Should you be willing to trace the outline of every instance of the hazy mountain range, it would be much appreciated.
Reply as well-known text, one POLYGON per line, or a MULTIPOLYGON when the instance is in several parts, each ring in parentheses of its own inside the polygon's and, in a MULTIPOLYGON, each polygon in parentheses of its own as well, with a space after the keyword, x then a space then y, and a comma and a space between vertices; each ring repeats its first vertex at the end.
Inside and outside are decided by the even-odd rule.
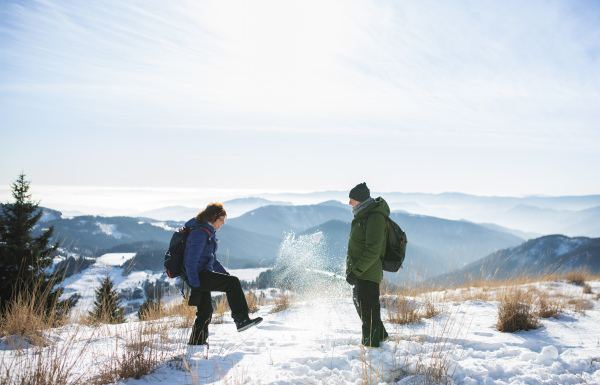
MULTIPOLYGON (((519 246, 528 240, 544 234, 537 222, 544 222, 546 228, 560 227, 573 230, 586 225, 589 233, 593 233, 598 226, 600 196, 547 198, 541 197, 515 198, 476 197, 462 194, 415 194, 389 193, 383 194, 393 210, 391 217, 407 232, 409 241, 405 266, 399 274, 387 276, 393 281, 420 280, 462 268, 498 251, 519 246), (398 208, 416 203, 422 208, 441 210, 449 213, 465 207, 461 213, 486 217, 486 223, 441 218, 429 215, 411 213, 398 208), (500 217, 522 222, 519 227, 509 229, 488 217, 498 212, 500 217), (522 229, 534 228, 533 233, 522 229), (554 223, 554 218, 559 218, 559 224, 554 223)), ((224 202, 230 216, 219 232, 219 258, 232 268, 268 266, 274 262, 283 237, 291 232, 300 235, 322 232, 327 265, 343 269, 349 230, 352 214, 349 206, 335 199, 314 204, 294 205, 288 202, 299 199, 293 194, 282 194, 277 201, 260 198, 246 198, 224 202)), ((38 231, 53 225, 56 236, 66 250, 88 256, 98 255, 104 252, 144 251, 138 259, 138 268, 161 269, 163 255, 173 231, 182 226, 184 222, 195 215, 197 208, 171 207, 146 213, 139 217, 112 217, 90 216, 63 217, 60 212, 44 208, 44 215, 38 227, 38 231), (177 220, 168 220, 164 218, 182 218, 177 220)), ((302 195, 305 199, 317 197, 339 198, 341 192, 324 192, 302 195)))
MULTIPOLYGON (((371 196, 381 196, 385 198, 393 211, 403 210, 410 213, 454 220, 464 219, 472 222, 493 224, 514 230, 527 238, 533 238, 549 234, 562 234, 570 236, 579 236, 600 237, 600 195, 549 197, 540 196, 520 197, 497 197, 479 196, 457 193, 428 194, 422 193, 380 192, 372 192, 371 196)), ((339 202, 341 206, 347 205, 348 191, 324 191, 326 192, 265 194, 260 197, 241 198, 224 202, 230 218, 238 217, 250 211, 266 205, 297 205, 311 205, 333 200, 339 202)), ((162 220, 173 220, 180 221, 188 219, 198 212, 198 207, 173 206, 145 212, 134 215, 162 220)))
MULTIPOLYGON (((256 208, 268 205, 293 205, 290 202, 272 201, 262 198, 254 197, 249 197, 230 200, 223 203, 228 215, 228 218, 233 218, 241 215, 256 208)), ((176 221, 186 221, 197 214, 201 208, 194 208, 182 206, 171 206, 143 212, 135 216, 151 218, 159 220, 176 221)))
POLYGON ((563 235, 549 235, 528 241, 518 246, 497 251, 460 269, 436 277, 430 281, 442 284, 467 282, 473 280, 506 279, 525 275, 530 276, 536 276, 553 273, 565 273, 572 270, 585 270, 594 274, 600 273, 600 238, 576 237, 567 237, 563 235))

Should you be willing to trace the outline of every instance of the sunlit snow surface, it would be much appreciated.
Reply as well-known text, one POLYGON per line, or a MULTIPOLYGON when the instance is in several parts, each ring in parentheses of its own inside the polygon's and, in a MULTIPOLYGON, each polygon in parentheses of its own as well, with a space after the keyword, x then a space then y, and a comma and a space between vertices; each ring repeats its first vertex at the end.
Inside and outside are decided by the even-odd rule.
MULTIPOLYGON (((477 384, 600 384, 600 309, 598 301, 592 301, 594 307, 583 314, 568 311, 557 319, 543 319, 541 328, 527 332, 501 333, 494 328, 497 318, 497 302, 480 300, 447 303, 445 312, 431 319, 407 326, 385 323, 392 338, 377 349, 364 351, 359 345, 360 323, 347 289, 346 297, 335 299, 323 296, 294 303, 290 309, 270 315, 270 306, 263 307, 254 316, 264 316, 264 322, 257 327, 238 334, 228 314, 222 324, 210 325, 210 348, 195 356, 186 358, 198 384, 362 384, 370 375, 372 383, 408 384, 420 383, 420 378, 407 373, 421 365, 434 365, 443 359, 454 379, 448 383, 477 384)), ((93 338, 92 349, 77 360, 75 372, 91 377, 100 370, 99 362, 113 354, 115 347, 124 344, 123 337, 132 328, 141 327, 145 323, 131 322, 123 325, 103 326, 102 338, 93 338)), ((192 375, 184 369, 173 364, 177 360, 164 362, 153 372, 138 380, 128 379, 116 383, 130 385, 193 384, 192 375)), ((185 353, 189 330, 173 327, 168 332, 168 338, 156 349, 165 349, 172 357, 185 353)), ((534 284, 542 290, 571 292, 575 286, 562 282, 534 284)), ((78 337, 82 342, 73 346, 72 353, 76 357, 84 341, 99 330, 91 327, 81 327, 78 337)), ((77 326, 70 326, 50 332, 61 341, 67 341, 77 326)), ((4 350, 4 360, 14 359, 14 351, 4 350)), ((589 282, 594 292, 600 292, 600 282, 589 282)), ((0 348, 9 349, 8 345, 3 343, 0 348)))
MULTIPOLYGON (((180 323, 167 319, 158 322, 171 322, 168 330, 153 343, 153 348, 164 353, 164 359, 153 372, 138 380, 126 379, 116 383, 129 385, 190 384, 425 384, 422 371, 442 366, 450 384, 600 384, 600 304, 595 294, 582 294, 582 287, 560 281, 529 284, 541 291, 588 301, 591 307, 583 313, 566 310, 559 318, 541 319, 542 328, 515 333, 500 333, 495 327, 498 315, 498 302, 479 300, 446 300, 462 290, 428 293, 445 311, 430 319, 404 326, 388 323, 387 309, 382 308, 382 315, 391 338, 378 349, 367 350, 359 345, 361 325, 350 296, 350 288, 340 274, 322 274, 322 251, 319 237, 291 235, 282 243, 275 268, 284 282, 295 282, 304 294, 293 302, 289 309, 271 314, 274 305, 263 306, 251 317, 260 316, 265 320, 257 327, 238 333, 228 313, 223 323, 210 325, 209 348, 203 347, 198 355, 191 355, 185 346, 191 329, 178 327, 180 323), (182 364, 182 355, 190 366, 191 374, 182 364)), ((75 365, 73 375, 81 375, 85 381, 91 381, 116 352, 122 351, 127 343, 126 335, 147 324, 130 318, 127 324, 95 327, 72 325, 50 331, 48 337, 69 350, 67 355, 75 365), (92 344, 80 355, 87 342, 92 344)), ((107 273, 118 288, 132 288, 147 279, 157 279, 160 273, 133 272, 124 278, 122 264, 134 257, 130 252, 102 255, 94 265, 72 278, 66 289, 85 294, 77 307, 80 311, 90 307, 94 290, 107 273)), ((5 336, 0 342, 3 365, 7 367, 24 356, 12 349, 5 336)), ((254 279, 263 269, 231 270, 238 277, 254 279)), ((600 293, 600 281, 588 282, 594 293, 600 293)), ((35 347, 28 346, 31 355, 35 354, 35 347)), ((152 338, 152 334, 138 333, 146 338, 152 338)), ((260 293, 273 294, 268 288, 260 293)))

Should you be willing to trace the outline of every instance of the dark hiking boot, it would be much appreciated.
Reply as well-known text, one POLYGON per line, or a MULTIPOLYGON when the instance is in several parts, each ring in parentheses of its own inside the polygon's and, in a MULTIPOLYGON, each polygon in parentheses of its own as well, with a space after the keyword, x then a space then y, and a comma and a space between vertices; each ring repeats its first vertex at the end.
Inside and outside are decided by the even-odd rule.
POLYGON ((239 322, 235 322, 237 329, 238 332, 240 332, 257 325, 263 321, 263 318, 259 317, 258 317, 254 319, 247 318, 244 320, 239 322))

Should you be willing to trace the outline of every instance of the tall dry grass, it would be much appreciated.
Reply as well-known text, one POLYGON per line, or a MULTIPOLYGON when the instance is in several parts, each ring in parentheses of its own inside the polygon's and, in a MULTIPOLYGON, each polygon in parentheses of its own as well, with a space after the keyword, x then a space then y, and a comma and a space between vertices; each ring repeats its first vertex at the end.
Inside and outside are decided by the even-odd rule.
POLYGON ((393 344, 390 352, 391 358, 373 360, 373 354, 374 350, 360 346, 358 351, 362 366, 360 383, 367 385, 384 383, 425 384, 431 385, 456 383, 455 372, 458 362, 467 355, 463 345, 460 341, 464 341, 470 327, 469 321, 462 316, 455 315, 442 318, 440 321, 432 320, 428 325, 427 337, 420 335, 408 335, 401 338, 397 336, 391 340, 393 344))
POLYGON ((149 308, 145 317, 147 321, 122 324, 110 328, 105 324, 91 319, 86 312, 80 312, 68 317, 63 313, 55 311, 47 311, 39 304, 45 301, 42 293, 33 291, 17 297, 10 305, 8 311, 0 316, 0 333, 9 348, 0 352, 0 384, 41 385, 66 385, 86 383, 105 384, 128 378, 140 378, 164 362, 174 360, 177 352, 185 347, 189 333, 185 329, 191 326, 195 318, 195 308, 187 305, 186 301, 176 300, 167 301, 165 306, 149 308), (98 350, 94 343, 99 339, 115 339, 115 347, 108 352, 98 350), (93 376, 86 370, 81 369, 80 362, 98 362, 98 367, 93 376), (173 329, 181 329, 176 338, 170 338, 173 329), (110 332, 116 327, 117 333, 110 332))
POLYGON ((255 291, 251 291, 245 294, 245 296, 250 314, 252 314, 258 312, 260 304, 260 300, 256 295, 255 291))
POLYGON ((282 289, 277 293, 273 294, 273 306, 269 312, 272 313, 277 313, 286 310, 290 307, 292 302, 290 296, 291 298, 291 293, 287 290, 282 289))
POLYGON ((578 286, 583 286, 588 277, 589 274, 584 270, 576 270, 568 272, 565 276, 565 280, 570 283, 574 284, 578 286))
POLYGON ((230 308, 228 304, 227 299, 225 295, 220 295, 215 301, 215 305, 213 311, 213 315, 212 324, 220 324, 225 322, 225 314, 229 312, 230 308))
POLYGON ((535 310, 533 306, 533 294, 516 286, 512 286, 504 290, 500 296, 500 302, 498 306, 498 319, 496 329, 502 332, 515 332, 525 330, 525 331, 538 328, 540 325, 535 315, 535 310))
MULTIPOLYGON (((62 326, 69 322, 69 316, 65 310, 60 308, 58 304, 58 299, 54 296, 50 297, 50 288, 42 290, 39 282, 33 285, 31 291, 25 291, 20 293, 10 301, 5 312, 0 315, 0 337, 9 336, 20 336, 20 338, 10 340, 17 340, 21 343, 26 342, 41 346, 45 346, 46 342, 43 336, 43 331, 62 326), (53 298, 52 303, 48 304, 49 298, 53 298)), ((20 346, 13 346, 14 349, 20 346)))
POLYGON ((405 296, 403 290, 395 294, 388 294, 383 297, 383 306, 387 311, 387 316, 386 320, 390 323, 404 325, 421 321, 423 319, 430 319, 445 311, 445 307, 437 298, 439 297, 428 293, 422 293, 415 296, 405 296))
POLYGON ((79 368, 79 364, 83 359, 90 348, 94 339, 93 335, 82 336, 84 328, 76 326, 55 338, 45 338, 45 345, 28 346, 18 342, 18 348, 3 351, 0 360, 0 384, 35 385, 77 385, 85 382, 87 373, 79 368))
POLYGON ((182 335, 179 341, 174 341, 169 338, 168 331, 173 327, 172 318, 158 321, 149 321, 128 325, 121 329, 115 337, 115 350, 105 359, 100 360, 101 364, 99 374, 94 377, 93 383, 97 385, 104 385, 131 378, 138 379, 150 373, 159 365, 177 356, 176 352, 185 346, 184 338, 188 336, 182 335), (171 344, 179 345, 179 349, 172 349, 171 344))

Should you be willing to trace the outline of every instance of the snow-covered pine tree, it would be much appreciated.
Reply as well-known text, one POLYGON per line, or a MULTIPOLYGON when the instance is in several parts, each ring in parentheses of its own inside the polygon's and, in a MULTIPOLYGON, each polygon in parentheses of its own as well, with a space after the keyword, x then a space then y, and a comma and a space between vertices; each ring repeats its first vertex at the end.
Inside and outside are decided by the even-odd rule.
POLYGON ((62 278, 62 272, 48 273, 47 269, 52 263, 53 259, 59 243, 49 246, 50 240, 53 234, 52 225, 40 235, 34 238, 32 232, 43 214, 39 207, 39 203, 32 201, 29 192, 30 182, 25 179, 25 175, 21 173, 18 178, 12 185, 12 194, 15 199, 14 203, 0 203, 0 311, 5 312, 10 302, 18 296, 29 298, 37 304, 45 307, 45 313, 54 317, 63 314, 68 313, 77 301, 75 296, 63 301, 58 300, 64 291, 58 285, 62 278))
POLYGON ((114 287, 113 283, 108 274, 105 278, 98 289, 96 289, 96 296, 93 308, 89 313, 90 318, 95 321, 99 322, 116 324, 125 322, 125 308, 121 305, 121 301, 114 287))

